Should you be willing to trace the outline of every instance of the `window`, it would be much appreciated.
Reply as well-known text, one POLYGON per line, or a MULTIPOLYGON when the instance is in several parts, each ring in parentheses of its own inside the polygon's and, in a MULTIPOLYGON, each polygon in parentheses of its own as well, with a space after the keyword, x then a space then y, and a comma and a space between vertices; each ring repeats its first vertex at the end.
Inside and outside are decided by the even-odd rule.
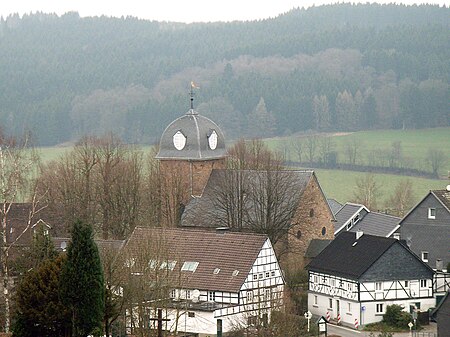
POLYGON ((255 274, 253 276, 253 280, 257 280, 258 276, 259 275, 255 274))
POLYGON ((347 312, 351 312, 351 304, 349 301, 348 304, 347 312))
POLYGON ((352 284, 351 283, 347 283, 347 289, 348 291, 352 291, 353 289, 352 284))
POLYGON ((318 277, 316 274, 314 277, 314 283, 318 283, 318 277))
POLYGON ((376 282, 375 285, 375 290, 377 291, 381 291, 382 289, 382 282, 376 282))
POLYGON ((377 305, 376 303, 376 313, 384 313, 383 309, 383 305, 382 303, 378 303, 377 305))
POLYGON ((239 270, 235 270, 232 272, 232 276, 237 276, 239 274, 239 270))
POLYGON ((193 318, 195 317, 195 312, 188 312, 188 317, 193 318))
POLYGON ((425 279, 421 279, 420 282, 420 287, 422 288, 426 288, 427 286, 427 280, 425 279))
POLYGON ((170 293, 170 298, 176 298, 177 297, 176 294, 177 296, 177 291, 174 289, 172 289, 170 293))
POLYGON ((271 299, 271 289, 266 289, 265 292, 265 300, 267 301, 271 299))
POLYGON ((393 236, 394 239, 399 240, 400 240, 400 233, 394 233, 393 236))
POLYGON ((352 222, 350 221, 349 221, 346 227, 347 231, 348 229, 349 231, 352 226, 352 222))
POLYGON ((298 230, 296 235, 297 239, 300 239, 302 235, 302 232, 299 230, 298 230))
POLYGON ((251 302, 252 302, 253 298, 253 292, 251 291, 247 291, 246 296, 246 298, 248 303, 251 302))
POLYGON ((220 268, 215 268, 213 272, 213 274, 216 274, 214 275, 219 274, 220 270, 220 268))
POLYGON ((209 291, 209 300, 210 302, 214 302, 216 298, 215 297, 215 292, 213 291, 209 291))
POLYGON ((270 272, 266 272, 265 275, 266 278, 269 278, 270 276, 270 272))
POLYGON ((314 215, 314 209, 310 209, 309 216, 309 217, 313 217, 314 215))
POLYGON ((258 275, 258 279, 263 279, 263 273, 259 273, 258 275))
POLYGON ((409 282, 408 281, 404 281, 404 287, 407 288, 409 287, 409 282))
POLYGON ((271 274, 271 276, 275 276, 275 271, 272 271, 271 274))
POLYGON ((333 307, 333 299, 330 298, 329 301, 329 309, 332 309, 333 307))
POLYGON ((436 209, 434 208, 428 208, 428 219, 435 219, 436 217, 436 209))
POLYGON ((199 262, 189 261, 185 261, 181 269, 181 271, 188 271, 195 272, 199 264, 199 262))
POLYGON ((314 296, 314 305, 317 305, 318 303, 318 296, 314 296))
POLYGON ((157 265, 157 261, 152 259, 150 259, 148 263, 149 268, 153 270, 155 270, 157 265))
POLYGON ((191 297, 191 291, 190 290, 186 290, 185 293, 185 297, 186 299, 190 299, 191 297))
POLYGON ((334 279, 330 279, 330 285, 333 287, 337 286, 336 285, 336 280, 334 279))
POLYGON ((352 223, 355 224, 360 220, 360 214, 359 213, 352 219, 352 223))
POLYGON ((422 261, 424 262, 428 262, 428 255, 429 255, 427 251, 422 251, 421 255, 422 257, 422 261))
POLYGON ((176 261, 165 261, 161 263, 160 268, 161 269, 173 270, 176 264, 176 261))
POLYGON ((324 235, 325 237, 326 231, 326 227, 323 227, 321 232, 323 237, 324 235))

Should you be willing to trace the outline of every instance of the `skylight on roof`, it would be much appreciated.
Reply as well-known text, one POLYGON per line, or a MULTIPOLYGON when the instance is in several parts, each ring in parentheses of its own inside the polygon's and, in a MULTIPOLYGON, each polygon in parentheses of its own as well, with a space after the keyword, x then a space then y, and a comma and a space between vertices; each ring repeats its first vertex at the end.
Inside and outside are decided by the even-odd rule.
POLYGON ((167 269, 172 271, 174 268, 176 264, 176 261, 165 261, 161 263, 160 268, 161 269, 167 269))
POLYGON ((191 261, 185 261, 181 269, 181 271, 188 271, 195 272, 199 264, 199 262, 191 261))

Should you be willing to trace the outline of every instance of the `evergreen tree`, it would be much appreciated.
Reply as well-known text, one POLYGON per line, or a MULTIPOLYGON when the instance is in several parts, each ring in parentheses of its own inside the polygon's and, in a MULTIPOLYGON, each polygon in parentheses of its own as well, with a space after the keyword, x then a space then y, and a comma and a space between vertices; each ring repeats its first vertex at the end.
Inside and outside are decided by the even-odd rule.
POLYGON ((93 234, 92 227, 79 221, 74 224, 72 231, 72 240, 68 247, 67 257, 67 261, 63 267, 61 274, 61 281, 60 288, 62 299, 71 312, 72 318, 72 336, 81 337, 100 332, 103 318, 105 305, 104 296, 104 280, 103 271, 99 255, 98 249, 93 239, 93 234))
POLYGON ((59 279, 62 266, 65 260, 65 256, 60 256, 55 258, 46 260, 40 264, 38 268, 30 271, 24 278, 17 288, 16 299, 16 309, 13 327, 13 336, 18 337, 38 336, 45 337, 65 335, 70 328, 70 311, 61 303, 59 295, 59 279))

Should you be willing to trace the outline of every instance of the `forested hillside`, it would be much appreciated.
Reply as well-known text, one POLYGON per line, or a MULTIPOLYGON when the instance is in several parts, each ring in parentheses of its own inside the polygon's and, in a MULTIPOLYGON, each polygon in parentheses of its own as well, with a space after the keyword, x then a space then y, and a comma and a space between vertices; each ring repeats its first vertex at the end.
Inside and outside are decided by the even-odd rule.
POLYGON ((38 13, 21 17, 17 15, 0 19, 0 127, 19 134, 25 129, 31 130, 41 145, 50 145, 73 140, 84 134, 102 134, 111 130, 128 142, 151 143, 158 139, 166 124, 189 109, 188 89, 192 79, 201 88, 196 90, 195 105, 197 110, 212 118, 222 126, 228 137, 286 135, 307 130, 330 131, 346 131, 383 128, 423 128, 449 125, 450 33, 450 8, 429 5, 417 6, 367 4, 363 5, 340 4, 293 10, 274 19, 246 22, 185 24, 139 20, 135 18, 80 18, 76 12, 60 16, 38 13))

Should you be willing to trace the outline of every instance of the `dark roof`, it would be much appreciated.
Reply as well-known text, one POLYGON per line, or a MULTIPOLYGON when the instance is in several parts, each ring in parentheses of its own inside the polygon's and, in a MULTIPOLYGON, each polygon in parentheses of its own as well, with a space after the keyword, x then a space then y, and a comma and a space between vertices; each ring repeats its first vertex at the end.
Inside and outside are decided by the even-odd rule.
POLYGON ((326 247, 330 244, 332 240, 331 240, 312 239, 310 242, 306 252, 305 255, 306 258, 314 258, 326 247))
POLYGON ((450 191, 446 190, 432 190, 431 192, 444 206, 447 210, 449 213, 450 211, 450 191))
POLYGON ((399 222, 401 218, 381 213, 372 212, 368 213, 349 230, 351 232, 362 231, 366 234, 371 235, 387 237, 391 236, 399 227, 399 222))
POLYGON ((225 147, 225 142, 223 134, 219 127, 214 122, 191 109, 184 115, 178 118, 168 125, 161 136, 159 152, 156 157, 158 159, 174 159, 197 160, 205 160, 221 158, 225 157, 226 152, 225 147), (185 145, 181 150, 175 149, 173 137, 178 131, 182 133, 186 139, 185 145), (208 138, 214 131, 217 138, 217 146, 212 150, 208 143, 208 138))
POLYGON ((312 270, 354 279, 358 279, 365 273, 374 262, 380 258, 391 246, 395 244, 399 240, 388 238, 363 234, 357 241, 355 233, 348 232, 344 232, 338 236, 314 259, 308 264, 307 268, 312 270))
POLYGON ((362 209, 365 208, 364 205, 351 203, 347 203, 339 209, 337 213, 333 213, 335 214, 336 222, 334 223, 335 233, 349 220, 358 212, 362 209))
MULTIPOLYGON (((136 227, 122 250, 126 256, 137 256, 141 254, 151 241, 160 240, 164 242, 167 259, 177 261, 174 272, 183 278, 182 287, 189 289, 193 289, 232 292, 238 292, 246 279, 264 244, 268 239, 266 235, 202 230, 196 230, 181 228, 160 228, 136 227), (195 272, 183 272, 179 270, 185 261, 199 262, 195 272), (220 270, 216 275, 213 271, 218 267, 220 270), (240 271, 236 274, 232 274, 236 270, 240 271)), ((152 257, 146 256, 147 261, 152 257)))
MULTIPOLYGON (((33 229, 36 225, 41 224, 45 225, 53 235, 66 232, 64 226, 60 220, 59 215, 44 205, 36 204, 35 205, 33 210, 33 203, 12 203, 7 218, 7 240, 9 244, 17 240, 17 245, 28 246, 31 242, 33 229), (26 229, 29 223, 30 228, 26 229), (24 233, 21 237, 22 231, 24 233)), ((1 208, 4 204, 0 204, 1 208)))
MULTIPOLYGON (((267 180, 268 175, 267 171, 239 170, 230 170, 214 169, 211 174, 201 197, 192 199, 186 207, 182 216, 182 226, 203 227, 208 227, 215 228, 229 225, 226 220, 224 201, 224 189, 231 188, 233 188, 238 178, 242 183, 243 188, 246 190, 244 219, 243 224, 248 223, 253 214, 257 208, 256 204, 262 206, 256 194, 261 192, 259 187, 264 185, 267 180)), ((276 171, 277 177, 284 193, 280 194, 281 203, 288 204, 288 208, 296 209, 303 193, 314 174, 313 171, 289 170, 276 171)))
POLYGON ((329 206, 332 211, 334 215, 340 210, 343 205, 336 200, 331 198, 327 198, 327 203, 328 201, 329 206))
POLYGON ((434 321, 436 321, 438 312, 440 311, 446 301, 450 301, 450 289, 448 289, 446 293, 441 300, 430 314, 430 318, 434 321))

